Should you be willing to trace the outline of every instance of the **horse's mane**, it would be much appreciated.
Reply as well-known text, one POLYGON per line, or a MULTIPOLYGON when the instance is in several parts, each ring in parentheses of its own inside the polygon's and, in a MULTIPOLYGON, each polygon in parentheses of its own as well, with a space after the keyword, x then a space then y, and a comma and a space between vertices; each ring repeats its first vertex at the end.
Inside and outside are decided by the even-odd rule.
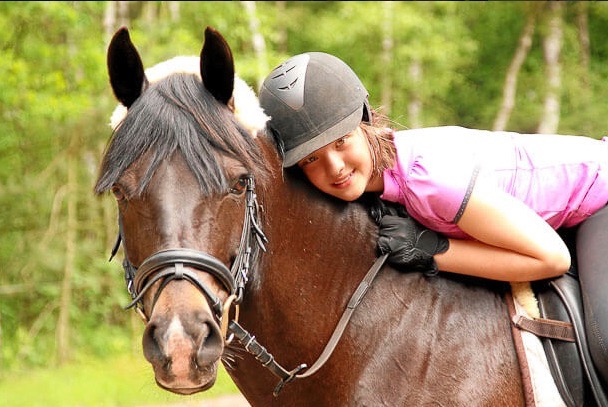
POLYGON ((111 124, 114 131, 102 163, 100 175, 95 188, 96 193, 101 193, 112 187, 127 168, 144 154, 149 154, 149 165, 136 193, 143 191, 160 164, 178 150, 197 179, 204 194, 224 192, 230 187, 221 165, 220 155, 237 158, 249 172, 263 176, 269 170, 264 166, 265 160, 254 136, 257 132, 262 130, 268 117, 263 114, 253 93, 242 80, 235 78, 235 111, 220 103, 205 89, 193 66, 198 67, 198 58, 183 58, 173 60, 174 70, 166 70, 167 61, 146 71, 150 85, 128 110, 122 104, 114 111, 111 124))

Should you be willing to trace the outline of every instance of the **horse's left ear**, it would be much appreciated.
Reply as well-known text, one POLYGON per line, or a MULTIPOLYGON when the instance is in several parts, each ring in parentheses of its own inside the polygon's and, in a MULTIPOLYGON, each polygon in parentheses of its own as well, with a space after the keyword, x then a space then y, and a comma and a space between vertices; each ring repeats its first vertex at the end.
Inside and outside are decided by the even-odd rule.
POLYGON ((107 59, 107 64, 110 81, 113 91, 117 99, 125 106, 129 108, 147 87, 148 83, 141 58, 130 38, 127 27, 121 27, 114 35, 108 48, 107 59))
POLYGON ((200 63, 201 77, 204 85, 209 92, 219 101, 224 104, 228 105, 232 96, 234 87, 234 62, 230 47, 220 33, 211 27, 207 27, 205 31, 205 40, 200 57, 200 63))

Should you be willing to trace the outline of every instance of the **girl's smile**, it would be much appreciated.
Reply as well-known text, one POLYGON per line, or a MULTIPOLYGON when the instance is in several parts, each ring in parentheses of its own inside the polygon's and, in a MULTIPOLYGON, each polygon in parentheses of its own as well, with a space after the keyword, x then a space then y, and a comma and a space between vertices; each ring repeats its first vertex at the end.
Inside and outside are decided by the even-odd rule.
POLYGON ((353 176, 354 172, 350 172, 347 176, 343 177, 333 183, 338 188, 346 188, 352 183, 350 182, 353 176))

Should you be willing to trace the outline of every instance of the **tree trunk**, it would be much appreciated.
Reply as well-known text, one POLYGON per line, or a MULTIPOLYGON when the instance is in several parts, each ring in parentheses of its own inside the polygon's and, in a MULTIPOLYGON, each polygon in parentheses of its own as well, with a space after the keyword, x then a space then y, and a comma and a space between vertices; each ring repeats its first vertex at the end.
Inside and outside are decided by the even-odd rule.
POLYGON ((68 178, 67 185, 67 227, 64 271, 59 308, 59 314, 56 331, 57 349, 57 361, 59 365, 64 364, 69 359, 70 339, 70 319, 69 319, 72 295, 72 281, 74 270, 76 248, 77 230, 78 225, 77 220, 77 168, 76 141, 77 135, 73 135, 71 144, 68 150, 67 174, 68 178))
POLYGON ((105 8, 103 26, 106 37, 106 41, 109 42, 115 31, 121 26, 128 25, 128 1, 108 1, 105 8))
POLYGON ((542 41, 546 72, 547 84, 542 116, 538 129, 538 133, 545 134, 549 134, 556 133, 558 129, 560 114, 561 69, 560 56, 563 32, 562 25, 562 17, 563 3, 555 1, 547 2, 548 11, 546 15, 548 25, 542 41))
POLYGON ((180 15, 180 1, 169 1, 168 3, 167 1, 169 12, 170 18, 172 22, 176 22, 179 21, 180 15))
POLYGON ((143 2, 142 15, 142 19, 146 25, 150 29, 155 28, 156 23, 158 19, 158 5, 154 2, 143 2))
MULTIPOLYGON (((392 2, 383 2, 383 7, 384 21, 383 28, 382 51, 381 57, 383 65, 388 72, 390 72, 389 68, 391 65, 394 41, 393 36, 393 28, 392 23, 394 11, 394 6, 392 2)), ((393 85, 392 80, 392 75, 386 74, 380 77, 382 87, 381 96, 381 104, 384 110, 384 114, 390 117, 392 109, 392 89, 393 85)))
POLYGON ((423 70, 422 65, 419 59, 415 59, 410 65, 408 70, 409 80, 412 87, 408 103, 409 128, 421 128, 422 126, 421 114, 422 110, 422 98, 420 92, 422 85, 423 70))
POLYGON ((514 107, 515 101, 518 74, 530 50, 536 22, 536 13, 529 11, 527 20, 521 34, 517 48, 508 69, 503 87, 502 102, 500 108, 493 125, 493 130, 497 131, 501 131, 505 129, 514 107))
POLYGON ((242 1, 241 3, 245 9, 248 18, 250 31, 251 31, 253 47, 257 62, 256 83, 256 93, 260 88, 265 77, 269 70, 266 57, 266 50, 264 38, 259 29, 260 24, 256 14, 256 1, 242 1))
POLYGON ((577 12, 576 20, 580 52, 580 62, 583 74, 582 77, 582 84, 587 88, 589 84, 589 75, 590 53, 590 42, 588 22, 588 3, 584 1, 579 1, 576 7, 576 14, 577 12))
POLYGON ((116 16, 116 3, 118 2, 112 1, 108 1, 105 8, 103 25, 106 38, 106 42, 109 42, 114 32, 117 27, 116 16))
MULTIPOLYGON (((288 52, 287 45, 287 30, 284 18, 279 18, 276 23, 277 41, 277 50, 280 53, 285 54, 288 52)), ((286 1, 276 1, 275 4, 276 4, 277 14, 280 16, 286 15, 286 1)))

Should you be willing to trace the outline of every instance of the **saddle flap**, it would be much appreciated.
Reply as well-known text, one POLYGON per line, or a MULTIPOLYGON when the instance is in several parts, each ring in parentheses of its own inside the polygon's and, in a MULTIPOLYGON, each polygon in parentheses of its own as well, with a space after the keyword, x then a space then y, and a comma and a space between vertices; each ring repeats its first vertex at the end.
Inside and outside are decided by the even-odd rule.
POLYGON ((544 338, 542 340, 554 378, 566 403, 573 406, 588 405, 594 401, 601 406, 608 405, 607 399, 589 353, 584 325, 584 317, 580 287, 578 280, 570 274, 566 274, 556 279, 534 283, 533 287, 537 295, 541 317, 572 323, 576 343, 544 338))

